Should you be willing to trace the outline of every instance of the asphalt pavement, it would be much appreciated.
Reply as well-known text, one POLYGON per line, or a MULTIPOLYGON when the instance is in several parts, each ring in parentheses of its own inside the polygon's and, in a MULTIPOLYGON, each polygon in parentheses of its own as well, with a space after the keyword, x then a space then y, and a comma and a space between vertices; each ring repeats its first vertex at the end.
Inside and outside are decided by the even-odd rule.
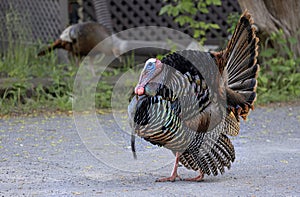
MULTIPOLYGON (((236 159, 231 168, 222 175, 214 176, 205 176, 203 182, 186 182, 182 181, 159 183, 154 180, 170 174, 174 157, 170 152, 162 148, 154 147, 140 139, 137 139, 137 160, 133 159, 130 149, 130 132, 126 123, 126 113, 121 112, 113 114, 109 113, 100 115, 78 114, 74 117, 66 115, 48 115, 7 117, 0 120, 0 196, 141 196, 145 197, 150 196, 300 196, 300 104, 281 107, 275 105, 271 107, 261 107, 252 112, 247 122, 242 122, 240 134, 232 139, 236 152, 236 159)), ((183 178, 197 176, 196 172, 190 171, 180 167, 179 172, 183 178)))

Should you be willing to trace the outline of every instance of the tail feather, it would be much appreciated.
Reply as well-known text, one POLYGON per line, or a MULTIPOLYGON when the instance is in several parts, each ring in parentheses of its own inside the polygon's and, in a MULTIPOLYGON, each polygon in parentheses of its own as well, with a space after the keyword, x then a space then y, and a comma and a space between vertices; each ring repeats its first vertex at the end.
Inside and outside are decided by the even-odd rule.
POLYGON ((239 91, 238 93, 243 95, 245 99, 246 103, 250 103, 255 101, 256 97, 256 92, 244 91, 239 91))
POLYGON ((237 25, 234 33, 225 51, 222 52, 221 60, 217 60, 223 65, 220 65, 221 71, 223 67, 227 77, 227 82, 228 88, 226 88, 227 98, 227 102, 230 108, 234 109, 235 114, 239 115, 245 119, 249 113, 249 109, 253 109, 253 105, 256 98, 257 74, 259 70, 259 65, 257 64, 258 48, 258 44, 259 40, 256 36, 256 30, 253 26, 254 21, 248 11, 245 11, 242 15, 237 25))
POLYGON ((39 56, 43 56, 52 51, 55 49, 60 48, 62 48, 62 41, 61 39, 57 39, 56 41, 45 49, 41 51, 36 55, 39 56))
POLYGON ((228 71, 229 80, 232 79, 239 74, 244 71, 248 69, 252 66, 256 64, 256 58, 258 54, 257 49, 258 51, 258 38, 251 40, 250 46, 249 44, 245 49, 241 48, 240 49, 240 50, 235 53, 231 54, 234 56, 234 59, 229 59, 228 64, 229 64, 227 69, 228 71))
POLYGON ((230 87, 233 91, 234 90, 240 91, 238 90, 246 91, 255 91, 255 89, 257 85, 257 80, 254 78, 249 78, 251 79, 247 79, 241 82, 237 82, 229 85, 229 89, 230 87))
POLYGON ((230 170, 231 164, 235 158, 235 153, 234 148, 230 140, 226 135, 221 133, 217 139, 215 139, 215 136, 206 136, 208 137, 199 148, 192 151, 186 151, 181 154, 179 159, 182 164, 188 169, 192 169, 196 171, 199 170, 208 175, 213 174, 215 177, 220 172, 221 174, 225 172, 225 166, 230 170))
POLYGON ((215 161, 217 165, 217 167, 221 174, 222 174, 226 171, 225 170, 224 166, 226 166, 226 162, 222 157, 216 150, 212 149, 211 148, 211 153, 212 153, 215 159, 215 161))
MULTIPOLYGON (((237 75, 231 80, 228 81, 228 84, 233 84, 237 82, 244 81, 250 78, 257 78, 257 76, 259 69, 259 65, 257 64, 252 67, 242 72, 237 75)), ((244 61, 245 65, 247 65, 249 64, 245 64, 247 63, 245 62, 244 61)))

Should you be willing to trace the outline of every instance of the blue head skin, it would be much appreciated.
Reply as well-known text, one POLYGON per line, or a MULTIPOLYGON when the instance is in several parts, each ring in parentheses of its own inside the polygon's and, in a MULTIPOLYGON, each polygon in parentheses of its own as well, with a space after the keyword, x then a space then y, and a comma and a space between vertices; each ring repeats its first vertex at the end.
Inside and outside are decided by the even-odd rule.
POLYGON ((140 96, 145 94, 150 95, 154 94, 154 91, 156 87, 154 87, 155 85, 148 83, 158 78, 161 73, 163 69, 163 65, 160 60, 154 58, 150 58, 150 59, 146 61, 144 68, 141 73, 139 81, 136 87, 135 88, 135 94, 140 96))

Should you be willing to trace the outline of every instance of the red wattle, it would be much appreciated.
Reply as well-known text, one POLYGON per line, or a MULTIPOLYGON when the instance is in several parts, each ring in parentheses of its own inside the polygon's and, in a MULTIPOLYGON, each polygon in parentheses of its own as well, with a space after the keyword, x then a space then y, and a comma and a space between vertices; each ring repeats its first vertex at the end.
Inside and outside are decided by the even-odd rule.
POLYGON ((144 87, 139 86, 135 88, 135 94, 139 95, 143 95, 144 93, 144 87))

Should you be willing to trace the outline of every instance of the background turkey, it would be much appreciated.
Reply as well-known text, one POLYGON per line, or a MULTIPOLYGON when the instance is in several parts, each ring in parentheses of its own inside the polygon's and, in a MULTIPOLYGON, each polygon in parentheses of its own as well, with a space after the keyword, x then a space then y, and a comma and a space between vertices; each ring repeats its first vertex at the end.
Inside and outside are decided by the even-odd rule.
POLYGON ((111 35, 107 29, 98 23, 94 22, 85 22, 83 23, 75 24, 70 26, 63 31, 59 38, 46 48, 38 53, 38 56, 42 56, 56 49, 62 49, 66 50, 72 54, 73 56, 77 57, 76 61, 77 65, 79 65, 81 58, 89 55, 91 59, 90 64, 92 64, 94 56, 102 53, 106 55, 112 55, 119 56, 119 52, 117 48, 113 45, 113 41, 109 38, 111 35), (101 45, 97 44, 105 40, 101 45))
MULTIPOLYGON (((173 181, 178 177, 177 170, 179 162, 188 169, 199 171, 199 176, 184 180, 198 181, 203 180, 204 174, 211 175, 216 175, 225 171, 225 166, 229 169, 235 158, 234 147, 227 135, 236 136, 239 132, 239 117, 246 118, 256 98, 257 75, 259 68, 256 60, 259 40, 256 36, 252 18, 246 10, 240 18, 234 33, 225 50, 220 52, 181 51, 166 56, 161 61, 153 58, 146 62, 135 90, 135 96, 128 107, 129 118, 135 134, 156 145, 170 149, 176 156, 174 168, 170 177, 160 179, 156 181, 173 181), (213 67, 219 72, 211 72, 213 67)), ((132 141, 132 149, 135 155, 134 140, 133 136, 132 141)))

